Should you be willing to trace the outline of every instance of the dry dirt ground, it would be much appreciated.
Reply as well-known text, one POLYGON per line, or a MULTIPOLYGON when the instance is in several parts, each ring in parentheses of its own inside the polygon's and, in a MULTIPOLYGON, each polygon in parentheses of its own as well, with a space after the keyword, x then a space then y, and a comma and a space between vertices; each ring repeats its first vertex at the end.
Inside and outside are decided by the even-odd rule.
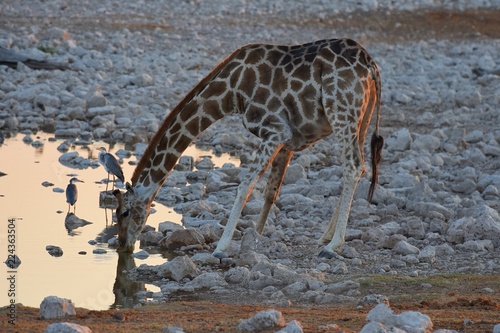
MULTIPOLYGON (((389 302, 395 314, 406 311, 418 311, 431 317, 435 329, 443 328, 456 330, 460 332, 493 332, 493 326, 500 322, 500 279, 496 276, 441 275, 425 278, 414 278, 379 276, 367 277, 361 284, 361 296, 375 292, 391 296, 389 302), (484 292, 483 288, 491 288, 497 292, 490 294, 484 292)), ((248 318, 257 312, 270 307, 257 304, 249 304, 243 299, 238 302, 218 302, 205 294, 196 299, 177 301, 159 305, 146 306, 139 309, 131 309, 100 311, 93 311, 77 308, 77 316, 66 320, 90 327, 94 333, 105 332, 128 332, 132 333, 159 332, 166 326, 177 326, 183 328, 185 332, 235 332, 240 320, 248 318)), ((334 306, 304 306, 293 304, 287 307, 272 307, 282 312, 286 321, 296 320, 300 321, 305 332, 357 332, 364 326, 366 316, 371 307, 358 308, 353 303, 334 306)), ((20 306, 16 309, 17 321, 14 332, 41 332, 53 321, 39 320, 39 309, 20 306)), ((1 309, 2 320, 7 314, 6 309, 1 309)), ((276 332, 275 328, 264 332, 276 332)))
MULTIPOLYGON (((466 332, 492 332, 493 326, 500 323, 500 278, 496 276, 441 275, 432 277, 410 278, 391 276, 367 276, 361 286, 361 296, 374 293, 390 295, 390 307, 397 313, 411 310, 421 312, 431 317, 435 329, 443 328, 466 332), (487 293, 483 288, 490 288, 495 292, 487 293)), ((93 311, 77 308, 77 316, 68 320, 91 328, 93 332, 160 332, 167 325, 182 327, 185 332, 234 332, 240 320, 248 318, 258 311, 269 308, 238 297, 223 300, 207 293, 191 298, 159 305, 151 305, 136 309, 93 311)), ((400 14, 351 14, 349 18, 350 30, 361 31, 370 27, 381 32, 375 41, 393 43, 430 38, 455 40, 473 38, 500 39, 500 10, 480 10, 453 13, 424 11, 400 14), (398 21, 403 23, 394 29, 398 21)), ((301 322, 305 332, 357 332, 364 326, 366 315, 371 308, 357 308, 355 304, 345 304, 333 306, 302 306, 297 303, 286 307, 273 307, 282 312, 287 322, 294 319, 301 322)), ((38 309, 18 306, 16 310, 17 321, 14 327, 6 326, 7 309, 1 309, 0 332, 42 332, 52 321, 40 321, 38 309)), ((127 28, 144 30, 158 28, 154 25, 127 23, 124 17, 117 17, 98 28, 115 29, 127 28)), ((5 21, 0 12, 0 26, 37 24, 41 25, 57 23, 57 16, 48 22, 41 19, 17 17, 5 21)), ((87 18, 70 22, 65 20, 63 26, 69 29, 93 29, 99 25, 87 18)), ((299 24, 317 25, 317 29, 345 24, 345 19, 337 18, 328 20, 304 21, 299 24)), ((284 20, 273 24, 295 24, 284 20)), ((244 24, 245 18, 241 17, 237 24, 244 24)))

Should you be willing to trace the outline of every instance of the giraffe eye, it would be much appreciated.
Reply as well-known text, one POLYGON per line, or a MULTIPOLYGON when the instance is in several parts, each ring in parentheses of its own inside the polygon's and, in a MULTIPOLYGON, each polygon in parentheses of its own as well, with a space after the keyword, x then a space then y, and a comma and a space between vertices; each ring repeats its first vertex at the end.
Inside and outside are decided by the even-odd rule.
POLYGON ((131 211, 127 210, 125 212, 121 214, 122 218, 124 217, 128 217, 130 212, 131 211))

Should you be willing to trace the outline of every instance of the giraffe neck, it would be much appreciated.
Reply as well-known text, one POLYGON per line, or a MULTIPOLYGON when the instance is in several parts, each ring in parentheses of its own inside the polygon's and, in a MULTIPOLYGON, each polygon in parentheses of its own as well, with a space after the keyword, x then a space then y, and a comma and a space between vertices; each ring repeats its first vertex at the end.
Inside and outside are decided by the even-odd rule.
POLYGON ((152 201, 182 154, 198 135, 211 125, 225 116, 238 110, 236 97, 228 87, 227 78, 218 78, 219 73, 231 60, 238 49, 220 63, 203 79, 188 94, 170 113, 165 119, 157 132, 153 137, 140 160, 131 179, 134 190, 141 198, 152 201))

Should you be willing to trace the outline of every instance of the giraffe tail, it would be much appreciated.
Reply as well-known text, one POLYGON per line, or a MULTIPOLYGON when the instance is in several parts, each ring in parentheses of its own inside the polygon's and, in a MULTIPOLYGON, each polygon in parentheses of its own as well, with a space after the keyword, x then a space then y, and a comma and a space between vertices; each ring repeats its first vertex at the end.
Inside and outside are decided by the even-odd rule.
POLYGON ((374 133, 372 137, 370 146, 371 148, 371 155, 372 157, 371 162, 372 174, 372 178, 368 194, 368 201, 372 203, 372 200, 376 185, 378 181, 378 165, 381 161, 382 157, 381 151, 384 143, 384 138, 376 133, 374 133))
POLYGON ((371 140, 370 146, 371 150, 371 160, 372 178, 367 200, 372 203, 373 196, 378 179, 378 166, 382 159, 382 150, 384 142, 383 137, 379 133, 380 114, 381 104, 381 81, 379 72, 377 67, 375 65, 372 71, 372 76, 375 80, 376 94, 376 117, 377 115, 376 124, 376 128, 371 140))

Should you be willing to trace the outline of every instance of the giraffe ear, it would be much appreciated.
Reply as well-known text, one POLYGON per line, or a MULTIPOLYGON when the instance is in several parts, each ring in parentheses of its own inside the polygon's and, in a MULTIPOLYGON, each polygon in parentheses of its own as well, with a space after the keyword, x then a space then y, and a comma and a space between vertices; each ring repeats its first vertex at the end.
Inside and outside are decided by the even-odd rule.
POLYGON ((134 194, 134 191, 132 185, 128 182, 126 182, 126 186, 125 186, 127 191, 131 193, 132 194, 134 194))

